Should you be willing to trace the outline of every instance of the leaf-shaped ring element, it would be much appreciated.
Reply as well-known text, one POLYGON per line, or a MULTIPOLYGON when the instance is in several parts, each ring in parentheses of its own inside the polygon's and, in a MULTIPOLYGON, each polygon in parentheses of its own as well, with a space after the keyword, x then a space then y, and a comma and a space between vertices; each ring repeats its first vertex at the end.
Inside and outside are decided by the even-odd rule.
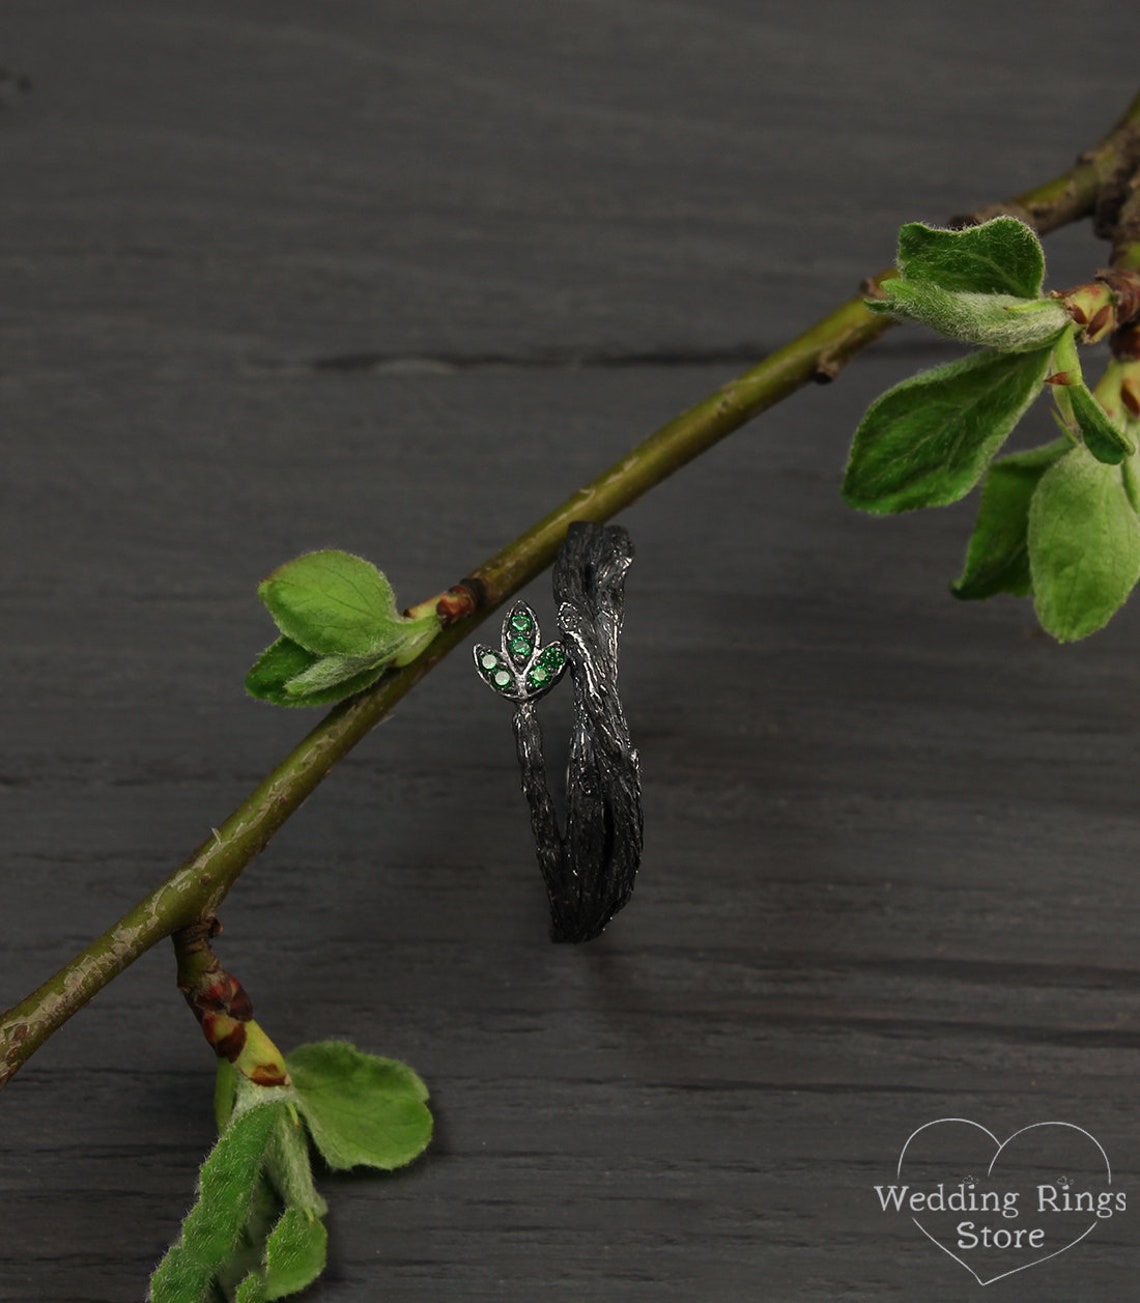
POLYGON ((503 620, 500 651, 481 644, 474 646, 475 665, 481 677, 495 692, 516 703, 536 701, 552 689, 565 672, 567 660, 562 644, 556 641, 542 648, 540 626, 534 611, 525 602, 517 602, 503 620))

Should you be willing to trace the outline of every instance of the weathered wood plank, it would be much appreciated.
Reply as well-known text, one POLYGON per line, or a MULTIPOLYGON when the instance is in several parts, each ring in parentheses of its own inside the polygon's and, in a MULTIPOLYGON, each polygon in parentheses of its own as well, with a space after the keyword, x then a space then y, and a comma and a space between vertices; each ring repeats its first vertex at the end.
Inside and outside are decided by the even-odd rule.
MULTIPOLYGON (((997 6, 803 4, 790 16, 749 4, 381 5, 88 5, 11 2, 0 63, 33 77, 33 92, 0 108, 4 453, 0 553, 7 692, 0 706, 4 1003, 44 978, 206 834, 309 722, 244 700, 241 675, 271 631, 252 590, 268 568, 309 547, 342 546, 375 558, 410 602, 451 582, 649 430, 732 374, 736 356, 780 337, 770 304, 805 322, 887 257, 900 218, 941 215, 1057 171, 1125 102, 1134 61, 1114 4, 1039 5, 1032 20, 997 6)), ((318 1299, 959 1299, 971 1280, 909 1228, 884 1221, 873 1195, 912 1128, 947 1113, 976 1118, 1001 1134, 1054 1115, 1089 1127, 1107 1147, 1122 1189, 1136 1183, 1137 968, 1135 608, 1090 642, 1061 650, 1038 635, 1024 605, 959 606, 944 593, 962 558, 970 507, 883 522, 847 513, 836 494, 849 433, 868 398, 936 352, 902 332, 830 388, 803 394, 650 495, 624 517, 639 550, 630 581, 622 685, 645 768, 646 859, 632 907, 590 948, 549 946, 504 708, 477 686, 461 653, 440 668, 291 821, 227 903, 221 948, 282 1045, 333 1035, 412 1061, 433 1088, 440 1128, 429 1158, 391 1181, 329 1178, 333 1262, 318 1299)), ((144 958, 44 1047, 0 1100, 0 1300, 132 1301, 184 1212, 210 1132, 209 1064, 162 949, 144 958)), ((1120 1217, 1068 1255, 989 1291, 1007 1299, 1127 1298, 1133 1290, 1136 1236, 1120 1217)), ((1074 278, 1102 253, 1074 234, 1050 249, 1074 278)))

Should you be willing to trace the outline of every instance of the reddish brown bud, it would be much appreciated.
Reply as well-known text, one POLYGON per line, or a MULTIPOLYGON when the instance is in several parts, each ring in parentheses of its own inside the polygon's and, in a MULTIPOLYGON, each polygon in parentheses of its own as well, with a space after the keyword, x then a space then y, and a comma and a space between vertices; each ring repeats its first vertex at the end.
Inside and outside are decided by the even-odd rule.
POLYGON ((1117 321, 1123 324, 1128 322, 1140 315, 1140 271, 1128 268, 1121 268, 1100 272, 1099 277, 1112 291, 1117 321))
POLYGON ((451 588, 441 595, 436 604, 436 613, 445 626, 474 613, 477 608, 476 595, 462 582, 451 588))
POLYGON ((257 1064, 247 1074, 250 1080, 261 1086, 284 1086, 290 1084, 290 1077, 281 1065, 275 1063, 257 1064))
POLYGON ((252 1017, 252 1003, 240 982, 224 970, 215 956, 211 955, 203 937, 196 939, 179 986, 202 1028, 206 1039, 219 1055, 233 1062, 240 1054, 246 1041, 246 1024, 252 1017))
POLYGON ((199 1018, 208 1012, 225 1014, 243 1021, 252 1017, 252 1003, 238 980, 220 968, 215 960, 215 965, 208 970, 197 986, 183 989, 184 994, 199 1018))
POLYGON ((252 1002, 244 989, 234 980, 234 990, 231 996, 229 1004, 229 1012, 231 1016, 242 1021, 246 1021, 252 1018, 253 1014, 252 1002))
POLYGON ((423 619, 434 614, 444 627, 472 614, 486 603, 485 587, 482 581, 468 576, 444 592, 404 610, 403 614, 410 619, 423 619))
POLYGON ((254 1083, 263 1086, 289 1085, 289 1079, 283 1057, 253 1017, 252 1002, 239 981, 225 970, 209 948, 209 937, 217 928, 215 920, 208 920, 176 934, 175 941, 179 959, 178 984, 202 1028, 205 1038, 219 1056, 231 1062, 237 1071, 254 1083))
POLYGON ((244 1022, 233 1019, 223 1014, 206 1014, 200 1020, 206 1040, 215 1050, 218 1055, 232 1062, 238 1058, 245 1044, 246 1038, 246 1026, 244 1022))
POLYGON ((1114 318, 1114 311, 1111 305, 1105 303, 1095 314, 1086 327, 1085 335, 1089 342, 1095 342, 1109 327, 1114 318))

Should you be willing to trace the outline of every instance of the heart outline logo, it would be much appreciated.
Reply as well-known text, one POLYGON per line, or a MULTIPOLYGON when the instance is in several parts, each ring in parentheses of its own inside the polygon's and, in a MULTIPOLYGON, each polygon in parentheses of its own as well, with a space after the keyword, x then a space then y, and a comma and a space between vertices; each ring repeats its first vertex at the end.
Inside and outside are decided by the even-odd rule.
MULTIPOLYGON (((896 1170, 896 1179, 901 1179, 904 1159, 908 1148, 914 1139, 929 1128, 947 1123, 957 1123, 974 1127, 990 1139, 996 1148, 987 1170, 987 1177, 992 1177, 994 1167, 1004 1150, 1020 1136, 1037 1129, 1047 1127, 1062 1127, 1079 1133, 1091 1141, 1103 1158, 1108 1186, 1112 1183, 1111 1165, 1106 1152, 1098 1140, 1087 1130, 1074 1124, 1061 1121, 1048 1121, 1031 1124, 1014 1132, 1003 1141, 986 1128, 970 1119, 949 1116, 925 1123, 914 1131, 902 1145, 896 1170)), ((1097 1226, 1096 1216, 1082 1233, 1060 1248, 1026 1262, 1019 1266, 984 1279, 962 1258, 945 1245, 924 1226, 917 1216, 912 1215, 912 1221, 929 1240, 956 1262, 965 1268, 974 1278, 983 1287, 1045 1262, 1066 1252, 1087 1237, 1097 1226)))

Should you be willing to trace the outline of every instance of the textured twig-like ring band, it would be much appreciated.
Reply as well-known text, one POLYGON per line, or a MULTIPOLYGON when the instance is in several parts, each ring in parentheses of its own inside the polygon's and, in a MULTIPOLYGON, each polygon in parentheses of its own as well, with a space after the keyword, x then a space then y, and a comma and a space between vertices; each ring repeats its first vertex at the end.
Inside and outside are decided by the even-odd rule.
POLYGON ((643 844, 639 765, 617 691, 617 654, 624 607, 624 578, 634 553, 625 529, 580 522, 571 525, 554 565, 553 584, 563 642, 541 647, 537 616, 524 602, 513 606, 504 621, 501 651, 480 645, 474 649, 476 667, 489 686, 516 704, 514 726, 523 790, 529 805, 539 861, 550 902, 552 940, 578 942, 594 939, 631 896, 643 844), (568 665, 574 686, 574 718, 567 773, 567 815, 565 832, 560 831, 547 786, 536 702, 555 685, 568 665))

